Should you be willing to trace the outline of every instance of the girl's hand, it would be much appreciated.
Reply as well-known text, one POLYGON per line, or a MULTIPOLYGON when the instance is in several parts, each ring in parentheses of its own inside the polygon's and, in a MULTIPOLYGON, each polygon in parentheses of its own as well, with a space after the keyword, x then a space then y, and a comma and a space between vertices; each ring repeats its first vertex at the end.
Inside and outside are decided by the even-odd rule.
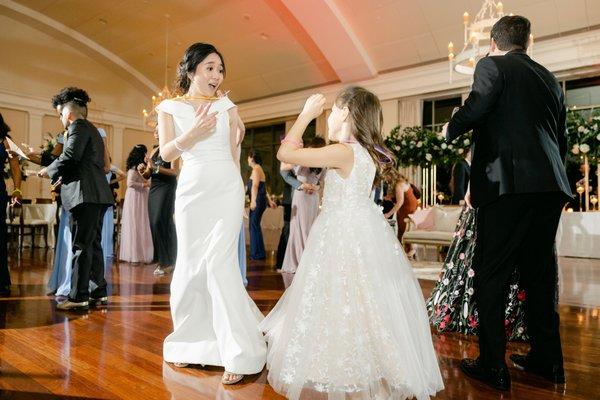
POLYGON ((325 97, 321 94, 316 94, 309 97, 306 101, 303 110, 300 114, 312 120, 313 119, 318 117, 323 111, 325 103, 325 97))
POLYGON ((139 165, 138 163, 137 170, 140 174, 144 174, 144 173, 146 169, 146 165, 144 163, 140 163, 139 165))
POLYGON ((257 205, 255 201, 251 202, 250 206, 250 210, 255 210, 257 207, 257 205))

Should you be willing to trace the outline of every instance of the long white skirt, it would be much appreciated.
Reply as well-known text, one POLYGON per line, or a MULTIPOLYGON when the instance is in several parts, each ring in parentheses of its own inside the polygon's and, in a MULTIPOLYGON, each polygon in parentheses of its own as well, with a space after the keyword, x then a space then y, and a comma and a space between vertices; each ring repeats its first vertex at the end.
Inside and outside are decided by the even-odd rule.
POLYGON ((293 282, 273 310, 260 325, 268 339, 268 380, 275 390, 290 399, 306 398, 315 399, 427 399, 444 388, 433 345, 423 295, 406 256, 393 231, 374 203, 366 198, 364 204, 357 208, 323 209, 313 225, 293 282))
POLYGON ((258 326, 263 317, 244 287, 238 264, 238 240, 243 212, 244 190, 239 171, 231 160, 206 163, 195 163, 186 161, 179 177, 175 206, 175 216, 178 245, 177 260, 171 284, 171 296, 170 301, 174 330, 164 341, 163 355, 166 362, 175 362, 221 366, 231 373, 252 374, 262 371, 266 358, 266 343, 258 326))

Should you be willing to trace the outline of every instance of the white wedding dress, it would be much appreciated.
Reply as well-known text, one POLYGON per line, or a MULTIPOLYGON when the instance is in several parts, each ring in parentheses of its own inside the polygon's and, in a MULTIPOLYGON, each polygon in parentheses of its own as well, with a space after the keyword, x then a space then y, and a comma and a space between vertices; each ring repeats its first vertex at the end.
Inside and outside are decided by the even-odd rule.
POLYGON ((268 380, 275 390, 291 399, 307 398, 326 399, 428 399, 444 387, 433 345, 423 295, 409 262, 393 231, 379 209, 369 197, 375 174, 375 166, 368 152, 358 144, 352 144, 354 155, 354 167, 348 178, 342 179, 335 170, 327 170, 322 210, 313 225, 293 282, 261 325, 268 338, 268 380))
MULTIPOLYGON (((177 259, 172 279, 170 303, 174 330, 164 341, 163 354, 165 361, 170 362, 223 366, 226 371, 239 374, 252 374, 260 372, 264 367, 266 356, 266 343, 258 326, 263 317, 244 287, 238 264, 238 238, 243 215, 244 189, 240 173, 232 157, 230 145, 229 109, 236 106, 226 97, 213 102, 209 112, 218 111, 216 128, 213 133, 182 154, 183 165, 178 181, 175 205, 175 219, 178 244, 177 259)), ((178 100, 164 100, 156 109, 172 115, 177 137, 192 128, 196 110, 192 105, 178 100)))

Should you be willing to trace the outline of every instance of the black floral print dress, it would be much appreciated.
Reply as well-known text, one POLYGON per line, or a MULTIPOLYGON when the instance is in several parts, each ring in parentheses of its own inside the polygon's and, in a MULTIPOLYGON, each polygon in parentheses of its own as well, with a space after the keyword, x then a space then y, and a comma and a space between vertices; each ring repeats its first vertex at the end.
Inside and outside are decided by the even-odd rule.
MULTIPOLYGON (((427 308, 431 324, 441 331, 455 331, 463 334, 478 335, 478 317, 476 304, 473 297, 474 291, 474 278, 475 272, 472 268, 472 261, 475 248, 476 228, 476 210, 465 208, 460 216, 455 233, 436 286, 427 302, 427 308)), ((506 301, 505 314, 505 327, 507 339, 512 340, 523 341, 528 339, 526 330, 524 306, 525 292, 519 289, 519 275, 516 268, 511 277, 506 301)))

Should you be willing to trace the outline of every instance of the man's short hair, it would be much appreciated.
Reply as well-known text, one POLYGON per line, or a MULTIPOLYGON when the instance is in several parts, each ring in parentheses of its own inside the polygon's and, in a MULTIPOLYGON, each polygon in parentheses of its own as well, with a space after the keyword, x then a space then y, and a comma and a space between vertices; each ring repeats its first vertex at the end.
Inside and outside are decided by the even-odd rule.
POLYGON ((527 50, 531 29, 531 24, 529 20, 522 16, 515 15, 513 16, 505 16, 499 19, 493 26, 490 33, 491 37, 495 42, 499 50, 506 51, 517 49, 527 50))

